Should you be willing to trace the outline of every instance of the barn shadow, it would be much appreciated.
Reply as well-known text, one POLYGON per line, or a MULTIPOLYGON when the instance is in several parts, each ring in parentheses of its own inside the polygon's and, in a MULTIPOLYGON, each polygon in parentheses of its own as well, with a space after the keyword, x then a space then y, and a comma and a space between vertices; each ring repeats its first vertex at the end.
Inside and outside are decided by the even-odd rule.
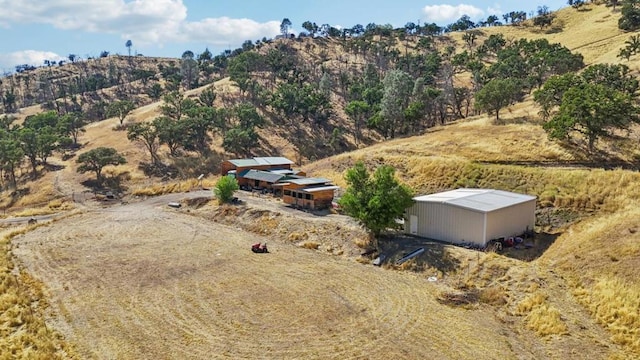
POLYGON ((393 264, 399 259, 420 248, 424 248, 425 251, 414 259, 415 264, 414 269, 417 271, 423 271, 431 268, 436 269, 443 274, 454 272, 460 267, 460 260, 453 256, 448 249, 450 244, 404 234, 387 234, 379 240, 380 254, 384 254, 386 259, 384 263, 393 264))
MULTIPOLYGON (((444 274, 456 271, 460 265, 460 260, 453 256, 449 249, 456 245, 444 242, 402 234, 388 234, 379 240, 380 254, 384 254, 385 258, 384 263, 390 265, 415 250, 420 248, 424 248, 425 252, 414 258, 415 263, 413 267, 414 271, 422 271, 431 268, 436 269, 444 274)), ((517 246, 505 247, 497 253, 503 256, 527 262, 535 260, 544 254, 548 249, 562 233, 560 232, 536 232, 532 237, 525 239, 525 241, 517 246)), ((484 250, 471 249, 468 251, 482 251, 484 250)))
POLYGON ((498 253, 504 256, 522 261, 529 262, 535 260, 544 254, 546 251, 562 233, 557 233, 539 232, 534 234, 532 238, 529 239, 525 239, 525 244, 529 244, 529 246, 520 246, 506 247, 498 253))

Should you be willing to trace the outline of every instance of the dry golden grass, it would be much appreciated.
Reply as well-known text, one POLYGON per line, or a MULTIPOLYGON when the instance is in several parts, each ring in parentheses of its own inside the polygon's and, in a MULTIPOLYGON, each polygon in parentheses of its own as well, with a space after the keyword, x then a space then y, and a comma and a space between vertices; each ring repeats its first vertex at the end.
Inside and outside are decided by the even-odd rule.
POLYGON ((201 185, 205 188, 209 188, 215 185, 216 180, 212 179, 203 179, 202 183, 195 179, 173 182, 162 184, 155 184, 148 186, 134 188, 131 192, 132 195, 137 196, 155 196, 173 193, 190 191, 196 189, 200 189, 201 185))
POLYGON ((485 288, 480 291, 480 295, 479 300, 480 302, 488 304, 497 306, 504 305, 507 303, 506 297, 507 295, 506 291, 503 287, 495 285, 485 288))
POLYGON ((320 243, 313 241, 305 241, 305 242, 301 244, 301 247, 308 249, 316 250, 320 247, 320 243))
POLYGON ((33 208, 29 208, 12 214, 12 216, 19 217, 25 217, 52 214, 73 209, 74 208, 73 204, 61 199, 54 199, 48 203, 46 207, 33 208))
POLYGON ((599 323, 606 327, 612 334, 612 341, 628 348, 637 353, 640 353, 640 290, 636 284, 632 284, 611 276, 602 276, 593 286, 585 287, 580 287, 574 292, 577 297, 593 314, 599 323))
POLYGON ((547 295, 541 292, 537 292, 528 296, 517 304, 515 314, 525 316, 525 321, 528 328, 536 332, 539 336, 556 335, 566 334, 568 331, 568 327, 562 319, 559 310, 547 303, 547 295))
POLYGON ((9 249, 11 239, 16 236, 21 235, 41 225, 33 225, 6 233, 0 239, 0 357, 8 359, 52 359, 75 358, 75 350, 66 343, 59 333, 47 327, 44 320, 44 311, 47 306, 47 299, 44 292, 43 284, 27 273, 21 271, 17 277, 14 272, 14 266, 9 249))
POLYGON ((525 318, 527 325, 527 327, 535 331, 539 336, 558 335, 568 334, 568 327, 562 320, 559 310, 547 304, 542 304, 542 305, 534 307, 531 311, 525 318))
POLYGON ((306 233, 294 232, 290 232, 292 233, 288 234, 287 239, 292 242, 296 242, 300 241, 305 240, 308 238, 308 234, 306 233))

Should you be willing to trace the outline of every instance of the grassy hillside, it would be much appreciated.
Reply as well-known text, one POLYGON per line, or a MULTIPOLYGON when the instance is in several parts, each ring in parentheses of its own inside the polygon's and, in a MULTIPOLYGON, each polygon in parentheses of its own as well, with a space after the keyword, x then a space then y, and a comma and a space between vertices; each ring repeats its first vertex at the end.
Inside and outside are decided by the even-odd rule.
MULTIPOLYGON (((556 16, 551 26, 541 29, 537 27, 529 20, 522 26, 514 26, 492 27, 481 29, 488 35, 500 33, 509 39, 527 38, 532 39, 544 38, 553 43, 557 42, 562 44, 571 50, 582 54, 587 65, 598 63, 617 63, 621 61, 617 57, 619 49, 624 46, 624 42, 632 35, 623 31, 618 28, 619 11, 614 12, 611 7, 607 7, 603 5, 587 4, 579 10, 569 7, 560 10, 554 13, 556 16)), ((626 64, 633 67, 635 63, 626 64)))

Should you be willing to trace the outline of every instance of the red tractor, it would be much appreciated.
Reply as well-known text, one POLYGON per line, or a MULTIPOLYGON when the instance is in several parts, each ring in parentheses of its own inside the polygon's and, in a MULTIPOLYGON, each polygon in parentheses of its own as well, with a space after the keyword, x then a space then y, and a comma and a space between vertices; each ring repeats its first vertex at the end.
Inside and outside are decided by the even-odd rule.
POLYGON ((251 248, 252 252, 257 253, 268 253, 267 244, 255 243, 257 244, 253 244, 251 248))

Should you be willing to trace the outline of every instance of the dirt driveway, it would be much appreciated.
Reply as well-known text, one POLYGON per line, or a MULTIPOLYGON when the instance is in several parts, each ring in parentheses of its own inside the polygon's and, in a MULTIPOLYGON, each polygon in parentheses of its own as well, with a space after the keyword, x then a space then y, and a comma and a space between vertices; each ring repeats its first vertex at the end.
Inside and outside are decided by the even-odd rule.
POLYGON ((14 239, 12 252, 17 258, 17 263, 46 284, 51 304, 51 325, 60 330, 85 358, 109 359, 312 358, 447 358, 452 346, 458 347, 456 358, 512 358, 513 354, 507 341, 496 337, 476 337, 452 338, 451 334, 489 333, 502 326, 488 310, 460 311, 438 304, 435 299, 436 286, 418 275, 389 271, 286 244, 270 244, 271 254, 252 254, 249 249, 251 243, 266 240, 244 232, 235 227, 213 222, 169 208, 166 203, 185 196, 199 196, 194 193, 159 198, 88 212, 63 219, 14 239))

